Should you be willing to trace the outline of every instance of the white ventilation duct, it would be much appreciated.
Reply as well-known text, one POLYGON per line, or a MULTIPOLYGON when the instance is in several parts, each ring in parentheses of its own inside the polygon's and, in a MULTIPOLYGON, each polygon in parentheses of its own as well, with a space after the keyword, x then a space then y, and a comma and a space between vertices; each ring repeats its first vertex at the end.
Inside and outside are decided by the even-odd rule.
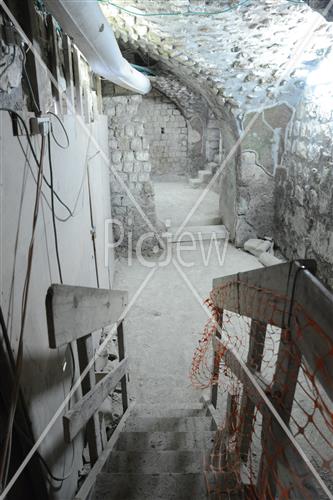
POLYGON ((144 75, 135 69, 123 58, 111 27, 104 15, 97 1, 75 0, 45 0, 46 5, 48 10, 58 21, 64 31, 73 38, 76 44, 86 58, 94 72, 104 78, 120 86, 141 94, 147 94, 151 89, 151 85, 149 79, 144 75))

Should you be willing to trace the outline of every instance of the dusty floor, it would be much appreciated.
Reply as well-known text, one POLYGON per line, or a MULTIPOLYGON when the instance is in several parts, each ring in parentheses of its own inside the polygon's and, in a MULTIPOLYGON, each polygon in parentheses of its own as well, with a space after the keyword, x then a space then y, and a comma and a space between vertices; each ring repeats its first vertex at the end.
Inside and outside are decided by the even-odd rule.
MULTIPOLYGON (((201 188, 195 189, 191 188, 187 182, 154 182, 155 200, 158 218, 164 223, 168 218, 171 222, 171 226, 180 226, 183 222, 185 218, 192 208, 203 191, 201 188)), ((208 191, 204 199, 196 211, 189 220, 187 224, 192 226, 203 225, 212 225, 220 223, 220 219, 218 215, 219 197, 217 193, 213 191, 208 191)))
MULTIPOLYGON (((231 244, 227 245, 224 263, 220 264, 217 250, 213 244, 210 257, 208 257, 209 242, 205 242, 193 250, 178 249, 173 245, 173 261, 161 265, 151 259, 145 263, 135 258, 131 264, 124 258, 118 259, 115 277, 115 287, 119 289, 127 289, 131 300, 149 273, 154 273, 132 307, 125 322, 125 333, 128 353, 131 359, 131 370, 130 391, 139 404, 156 404, 174 407, 198 403, 201 394, 191 386, 189 378, 192 356, 207 320, 207 316, 201 305, 210 292, 213 278, 261 267, 256 258, 235 248, 231 244), (177 252, 186 263, 187 268, 178 261, 177 252), (145 266, 155 266, 155 271, 145 266), (205 265, 204 261, 205 255, 207 260, 205 265)), ((160 217, 173 219, 173 225, 179 225, 184 219, 200 192, 176 183, 164 183, 157 186, 157 204, 160 217)), ((218 199, 216 193, 210 193, 200 209, 201 221, 198 216, 190 224, 198 224, 217 216, 218 199)), ((218 248, 221 253, 225 242, 223 240, 218 248)))

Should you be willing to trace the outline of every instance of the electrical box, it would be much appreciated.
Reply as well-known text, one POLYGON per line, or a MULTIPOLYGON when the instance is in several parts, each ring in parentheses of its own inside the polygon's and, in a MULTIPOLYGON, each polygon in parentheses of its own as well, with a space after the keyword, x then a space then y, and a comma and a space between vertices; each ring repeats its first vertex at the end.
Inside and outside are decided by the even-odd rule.
POLYGON ((50 127, 50 117, 46 115, 40 115, 42 116, 31 117, 29 122, 30 124, 30 129, 31 135, 46 135, 49 133, 50 127))

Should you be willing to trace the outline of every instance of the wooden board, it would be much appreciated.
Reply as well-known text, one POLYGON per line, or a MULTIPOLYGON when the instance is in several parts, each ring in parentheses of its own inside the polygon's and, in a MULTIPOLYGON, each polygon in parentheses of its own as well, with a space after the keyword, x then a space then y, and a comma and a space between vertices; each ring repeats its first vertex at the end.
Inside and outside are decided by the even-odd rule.
MULTIPOLYGON (((242 365, 235 355, 231 350, 226 350, 224 354, 223 360, 225 364, 233 373, 237 378, 246 388, 247 394, 253 403, 257 406, 261 412, 265 404, 262 397, 253 383, 252 379, 244 370, 242 365)), ((257 372, 252 372, 252 376, 265 393, 269 387, 269 383, 265 382, 261 374, 257 372)))
MULTIPOLYGON (((255 411, 255 405, 248 396, 245 389, 242 396, 239 413, 241 423, 240 428, 239 445, 241 457, 243 461, 247 460, 251 442, 253 430, 253 426, 255 411)), ((260 372, 262 363, 266 333, 267 324, 252 320, 251 325, 248 356, 247 361, 247 366, 252 370, 260 372)))
POLYGON ((61 67, 59 51, 57 29, 56 22, 52 15, 48 14, 47 17, 47 28, 49 41, 50 51, 50 69, 55 81, 52 84, 52 92, 57 102, 57 111, 62 114, 63 113, 62 98, 62 93, 64 89, 62 89, 60 84, 61 80, 60 67, 61 67))
POLYGON ((48 326, 49 344, 51 348, 56 348, 83 337, 99 329, 112 324, 118 321, 127 304, 128 298, 128 293, 124 291, 120 291, 82 287, 63 285, 52 285, 47 292, 46 303, 47 320, 48 326))
POLYGON ((277 466, 277 472, 279 479, 281 485, 286 488, 290 488, 292 492, 293 498, 310 498, 312 499, 323 498, 324 492, 307 466, 297 451, 290 442, 284 449, 284 453, 279 458, 277 466))
MULTIPOLYGON (((219 359, 216 354, 216 346, 215 339, 213 339, 214 352, 213 367, 212 366, 213 374, 213 378, 214 382, 211 387, 211 402, 214 408, 218 407, 217 406, 218 394, 218 390, 219 372, 220 368, 218 360, 219 359)), ((220 328, 221 329, 217 329, 215 335, 217 338, 221 338, 221 330, 223 326, 223 310, 220 310, 219 313, 218 324, 220 328)))
POLYGON ((75 114, 75 97, 73 65, 72 54, 72 43, 70 38, 65 34, 63 34, 63 44, 64 64, 66 84, 66 91, 67 113, 70 114, 75 114))
POLYGON ((327 290, 321 282, 314 276, 309 271, 305 270, 298 274, 295 286, 295 303, 299 304, 303 307, 306 314, 298 313, 298 322, 301 327, 303 334, 300 336, 296 326, 292 329, 293 338, 310 368, 310 371, 314 373, 329 397, 333 402, 333 387, 332 383, 333 375, 333 294, 327 290), (309 317, 313 321, 320 327, 320 331, 315 326, 307 327, 309 317), (317 362, 323 363, 321 369, 317 369, 317 362))
POLYGON ((86 500, 94 485, 96 481, 97 476, 100 472, 113 449, 121 433, 130 414, 134 407, 134 403, 132 403, 124 414, 102 453, 88 475, 85 481, 76 495, 75 494, 74 500, 86 500))
POLYGON ((75 110, 77 115, 83 116, 83 106, 82 85, 81 78, 80 63, 80 59, 81 55, 79 51, 75 45, 73 48, 73 68, 74 72, 75 94, 75 110))
POLYGON ((78 433, 96 412, 109 394, 112 393, 121 380, 128 371, 128 358, 126 358, 120 362, 118 366, 90 390, 83 398, 78 401, 72 409, 65 414, 63 418, 64 436, 66 442, 71 442, 78 433))
POLYGON ((258 269, 251 271, 223 277, 213 280, 213 288, 217 288, 232 282, 241 283, 239 286, 234 285, 231 293, 222 294, 217 296, 216 306, 256 320, 283 328, 287 320, 288 313, 284 299, 287 295, 289 286, 293 281, 299 269, 302 265, 306 265, 313 270, 314 268, 313 261, 299 261, 299 263, 295 262, 281 264, 265 268, 258 269), (271 294, 266 292, 271 290, 271 294))
MULTIPOLYGON (((86 435, 88 443, 89 453, 91 463, 94 464, 98 458, 102 450, 101 432, 99 419, 97 413, 94 413, 87 423, 86 430, 86 435)), ((94 351, 92 338, 91 334, 77 340, 77 346, 79 363, 80 373, 81 375, 94 357, 94 351)), ((96 382, 94 366, 92 365, 86 376, 81 381, 82 392, 83 396, 89 393, 94 387, 96 382)))
POLYGON ((218 429, 221 423, 221 419, 217 409, 216 409, 210 401, 207 395, 203 395, 200 399, 200 400, 205 406, 207 410, 207 411, 213 420, 213 421, 215 425, 218 429))

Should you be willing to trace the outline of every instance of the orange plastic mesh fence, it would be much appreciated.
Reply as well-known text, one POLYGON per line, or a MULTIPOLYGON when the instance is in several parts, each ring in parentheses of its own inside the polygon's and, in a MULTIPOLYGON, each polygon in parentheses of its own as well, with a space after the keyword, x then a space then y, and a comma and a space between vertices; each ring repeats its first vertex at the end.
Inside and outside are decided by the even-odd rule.
POLYGON ((324 332, 318 324, 309 317, 304 309, 296 303, 291 304, 289 298, 237 281, 233 281, 213 290, 206 302, 212 313, 193 357, 191 379, 194 386, 203 389, 218 385, 218 413, 222 419, 206 467, 206 476, 209 492, 214 493, 214 498, 307 499, 333 498, 333 381, 331 376, 333 361, 333 332, 324 332), (293 439, 281 428, 271 411, 250 380, 261 387, 284 421, 289 427, 293 439), (302 458, 294 443, 301 447, 308 459, 302 458), (250 378, 244 374, 243 364, 250 368, 250 378), (228 308, 243 314, 229 312, 228 308), (313 465, 312 472, 306 461, 313 465))

